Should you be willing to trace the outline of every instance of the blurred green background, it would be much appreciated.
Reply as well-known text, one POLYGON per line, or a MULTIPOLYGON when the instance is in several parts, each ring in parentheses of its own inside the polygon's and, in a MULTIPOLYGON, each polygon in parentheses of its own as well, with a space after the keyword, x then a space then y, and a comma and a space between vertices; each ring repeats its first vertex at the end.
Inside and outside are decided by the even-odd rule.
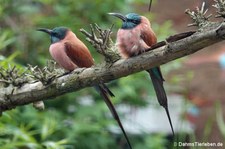
MULTIPOLYGON (((106 14, 109 12, 120 12, 124 14, 131 12, 136 12, 146 16, 151 20, 153 28, 157 35, 159 41, 163 40, 168 36, 176 32, 170 27, 174 24, 169 20, 164 20, 164 22, 159 24, 155 23, 156 14, 148 12, 148 0, 127 0, 123 1, 119 0, 94 0, 96 1, 84 0, 80 1, 74 0, 10 0, 0 0, 0 56, 1 66, 7 68, 8 64, 15 65, 23 70, 28 64, 37 65, 41 67, 45 65, 48 59, 51 59, 48 50, 50 43, 49 37, 45 34, 35 31, 38 27, 51 28, 59 26, 65 26, 71 28, 76 34, 89 48, 97 64, 103 62, 103 57, 97 53, 85 39, 84 35, 79 32, 80 27, 89 30, 89 24, 97 23, 104 28, 109 28, 114 23, 114 29, 113 40, 115 41, 116 31, 122 23, 106 14)), ((104 113, 108 113, 108 109, 97 93, 91 88, 85 88, 83 90, 65 95, 53 100, 45 101, 46 109, 41 112, 36 110, 30 105, 19 107, 10 111, 4 112, 0 120, 0 149, 40 149, 44 148, 51 149, 126 149, 127 147, 123 136, 110 132, 108 128, 111 125, 116 123, 113 119, 104 113), (88 103, 82 103, 83 100, 88 98, 88 103)), ((109 83, 110 88, 117 96, 112 100, 115 105, 122 103, 138 107, 146 106, 146 100, 150 97, 155 96, 154 91, 150 83, 145 82, 150 79, 146 73, 142 72, 109 83)), ((173 148, 173 144, 168 139, 166 134, 156 134, 142 133, 144 134, 133 136, 128 134, 134 149, 146 149, 151 148, 156 149, 173 148)), ((172 70, 179 67, 182 60, 178 60, 169 64, 163 66, 163 74, 167 74, 172 70)), ((180 81, 178 76, 171 79, 172 85, 180 81)), ((189 78, 191 75, 184 75, 180 79, 189 78)), ((158 2, 153 0, 153 7, 158 2)))

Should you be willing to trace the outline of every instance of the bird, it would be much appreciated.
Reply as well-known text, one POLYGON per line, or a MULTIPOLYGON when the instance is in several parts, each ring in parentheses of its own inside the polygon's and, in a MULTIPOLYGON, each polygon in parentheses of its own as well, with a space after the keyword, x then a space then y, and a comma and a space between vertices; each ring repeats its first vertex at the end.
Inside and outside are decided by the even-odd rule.
MULTIPOLYGON (((118 31, 117 33, 116 46, 122 58, 126 59, 132 57, 136 56, 144 52, 148 49, 153 45, 157 43, 157 38, 152 28, 151 27, 150 21, 144 16, 134 13, 129 13, 125 16, 119 13, 113 13, 107 13, 122 20, 122 26, 118 31)), ((163 82, 165 81, 163 77, 159 66, 146 70, 149 74, 159 103, 165 110, 168 118, 173 135, 174 137, 174 131, 169 111, 168 107, 167 96, 165 90, 163 86, 163 82)))
MULTIPOLYGON (((72 31, 72 30, 66 27, 60 26, 62 27, 56 27, 53 29, 40 28, 36 31, 41 31, 46 33, 50 35, 51 43, 49 50, 50 54, 52 57, 61 67, 70 72, 77 68, 88 68, 93 66, 94 64, 94 60, 90 52, 86 46, 72 31)), ((116 110, 113 105, 110 99, 110 96, 114 98, 114 95, 110 90, 104 83, 100 83, 100 84, 94 86, 95 88, 100 94, 108 107, 114 118, 117 122, 123 133, 130 148, 131 149, 132 149, 131 144, 125 131, 118 115, 116 110)))

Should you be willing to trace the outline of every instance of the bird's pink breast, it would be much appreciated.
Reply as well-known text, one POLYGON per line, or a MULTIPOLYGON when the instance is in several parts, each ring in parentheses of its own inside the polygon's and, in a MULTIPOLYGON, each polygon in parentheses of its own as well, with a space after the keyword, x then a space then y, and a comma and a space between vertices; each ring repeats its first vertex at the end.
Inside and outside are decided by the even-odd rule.
POLYGON ((51 47, 50 45, 49 51, 54 60, 62 67, 67 70, 73 70, 77 67, 71 60, 67 55, 65 51, 65 46, 63 42, 56 42, 58 43, 51 44, 51 47))
POLYGON ((117 39, 116 46, 117 46, 120 53, 123 58, 126 58, 137 55, 141 52, 148 48, 147 44, 145 43, 141 37, 141 29, 138 27, 137 27, 133 29, 119 29, 118 33, 117 34, 117 39))

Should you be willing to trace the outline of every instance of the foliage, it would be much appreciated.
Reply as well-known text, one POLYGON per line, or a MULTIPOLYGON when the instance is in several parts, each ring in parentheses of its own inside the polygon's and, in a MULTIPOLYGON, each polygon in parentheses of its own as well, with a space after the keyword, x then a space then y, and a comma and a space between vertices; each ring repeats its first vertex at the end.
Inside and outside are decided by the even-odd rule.
MULTIPOLYGON (((108 116, 108 109, 94 90, 90 89, 86 89, 60 97, 55 100, 46 102, 46 110, 42 112, 35 111, 30 105, 3 113, 0 123, 0 147, 6 149, 16 148, 20 149, 25 148, 69 149, 77 148, 78 149, 87 149, 124 148, 124 139, 122 135, 114 134, 108 130, 110 125, 116 124, 114 120, 108 116), (82 103, 88 99, 88 104, 82 103)), ((139 5, 148 4, 144 0, 136 1, 128 1, 110 0, 106 1, 100 0, 91 1, 87 0, 79 1, 69 0, 65 1, 55 0, 0 0, 0 56, 1 66, 7 67, 9 63, 22 69, 28 64, 39 65, 43 66, 50 57, 48 53, 48 49, 50 42, 48 37, 44 34, 35 31, 35 29, 40 27, 51 28, 58 26, 66 26, 72 29, 82 41, 85 41, 84 37, 79 31, 80 28, 88 29, 90 23, 97 23, 102 27, 109 28, 112 23, 116 23, 114 30, 115 33, 120 24, 107 15, 108 12, 117 12, 126 13, 134 9, 131 4, 134 3, 139 5)), ((144 106, 146 101, 141 99, 146 99, 150 96, 155 96, 148 74, 143 72, 112 82, 109 86, 116 95, 113 101, 115 104, 125 102, 137 106, 144 106)), ((140 136, 130 136, 132 143, 136 148, 162 148, 167 143, 164 139, 164 135, 154 135, 144 134, 140 136)), ((159 40, 163 40, 165 36, 171 34, 171 21, 161 25, 153 23, 153 27, 156 31, 159 40)), ((96 53, 92 47, 86 42, 97 63, 102 62, 102 57, 96 53)))
POLYGON ((225 122, 223 116, 223 112, 221 106, 221 102, 218 101, 215 105, 216 114, 216 118, 217 124, 219 128, 221 133, 222 133, 224 140, 225 138, 225 122))

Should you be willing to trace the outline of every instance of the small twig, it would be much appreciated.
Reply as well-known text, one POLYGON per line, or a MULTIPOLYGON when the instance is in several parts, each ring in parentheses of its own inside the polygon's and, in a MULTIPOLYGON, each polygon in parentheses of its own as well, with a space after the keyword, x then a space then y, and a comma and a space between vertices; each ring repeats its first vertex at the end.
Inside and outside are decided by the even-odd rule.
POLYGON ((150 0, 148 10, 150 13, 152 2, 152 0, 150 0))
POLYGON ((5 80, 0 80, 0 83, 10 84, 12 82, 5 80))
POLYGON ((14 71, 16 67, 15 64, 12 69, 10 64, 9 67, 11 67, 7 70, 10 70, 8 72, 10 76, 12 76, 13 79, 13 74, 17 72, 18 71, 14 71))
POLYGON ((20 87, 24 84, 29 82, 30 80, 30 78, 26 76, 26 74, 27 70, 21 70, 15 66, 12 67, 9 63, 8 68, 6 68, 0 67, 1 72, 0 73, 0 78, 1 78, 0 82, 5 84, 7 86, 11 84, 14 86, 19 87, 20 87))
POLYGON ((47 66, 46 66, 43 68, 42 69, 36 66, 32 67, 34 66, 28 65, 28 69, 29 69, 31 73, 32 74, 28 76, 30 76, 34 79, 42 82, 43 85, 47 85, 49 84, 55 79, 63 74, 65 72, 62 69, 58 68, 56 68, 56 62, 54 61, 49 60, 48 62, 47 60, 47 66))
POLYGON ((218 9, 217 10, 216 13, 217 11, 217 15, 214 16, 217 18, 221 17, 225 18, 225 1, 223 0, 213 0, 217 3, 216 4, 212 6, 218 9))
POLYGON ((95 48, 97 52, 101 54, 105 57, 105 61, 108 63, 112 63, 120 59, 120 57, 118 53, 115 51, 111 49, 114 49, 110 46, 112 46, 112 41, 110 37, 110 36, 112 33, 112 29, 113 25, 109 28, 111 29, 105 29, 105 30, 101 28, 96 24, 92 25, 91 23, 90 28, 90 33, 89 33, 85 30, 84 29, 80 29, 81 32, 86 36, 86 40, 91 43, 94 48, 95 48))
POLYGON ((7 78, 5 74, 6 71, 5 70, 3 67, 0 67, 0 72, 1 78, 4 78, 2 79, 7 80, 7 78))
POLYGON ((205 11, 205 2, 203 2, 200 10, 198 6, 196 9, 196 11, 192 11, 189 9, 188 9, 184 12, 189 15, 192 18, 194 23, 190 24, 187 25, 189 26, 196 26, 200 28, 207 26, 210 22, 209 23, 209 18, 213 15, 211 14, 207 16, 206 15, 206 14, 208 10, 207 8, 205 11))
POLYGON ((111 39, 110 36, 112 32, 112 30, 114 26, 114 24, 111 24, 113 25, 109 28, 111 29, 107 29, 109 30, 105 31, 106 35, 104 36, 107 38, 104 39, 104 43, 103 47, 106 48, 111 48, 106 46, 109 44, 110 41, 112 44, 112 40, 109 39, 111 39))

